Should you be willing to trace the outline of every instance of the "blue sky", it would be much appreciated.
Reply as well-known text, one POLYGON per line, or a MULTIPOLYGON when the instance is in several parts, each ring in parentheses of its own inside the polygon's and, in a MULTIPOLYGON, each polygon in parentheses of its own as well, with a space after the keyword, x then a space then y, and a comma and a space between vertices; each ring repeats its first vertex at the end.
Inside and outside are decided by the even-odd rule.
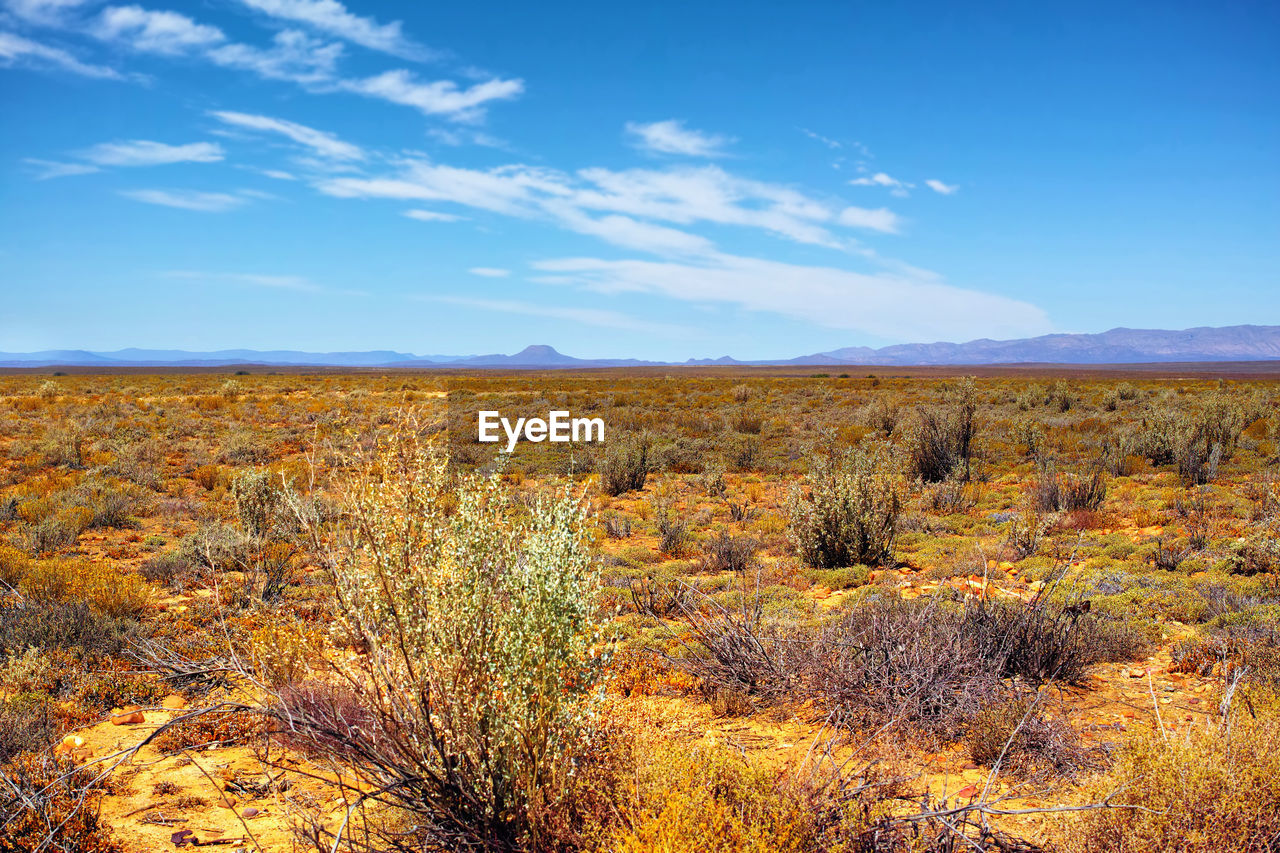
POLYGON ((429 4, 326 0, 121 1, 0 0, 0 291, 0 351, 126 347, 507 352, 541 342, 578 356, 777 358, 848 346, 1143 327, 1280 323, 1280 6, 1273 3, 802 3, 718 2, 429 4))

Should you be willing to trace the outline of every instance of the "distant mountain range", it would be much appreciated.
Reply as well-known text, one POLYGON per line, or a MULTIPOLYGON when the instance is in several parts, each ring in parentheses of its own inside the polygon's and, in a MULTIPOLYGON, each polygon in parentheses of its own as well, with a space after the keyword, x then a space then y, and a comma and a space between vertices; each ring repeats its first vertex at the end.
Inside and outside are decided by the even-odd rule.
POLYGON ((1117 328, 1099 334, 1053 334, 1034 338, 1002 341, 982 339, 961 343, 900 344, 881 348, 849 347, 785 360, 741 361, 728 356, 717 359, 693 359, 683 362, 660 362, 631 359, 581 359, 562 354, 549 345, 530 346, 513 355, 496 354, 464 356, 418 355, 389 351, 311 353, 299 351, 224 350, 211 352, 129 349, 107 352, 60 350, 26 353, 0 353, 0 367, 209 367, 243 365, 384 368, 574 368, 648 366, 771 365, 837 366, 842 365, 894 366, 1025 364, 1106 364, 1280 360, 1280 326, 1241 325, 1228 327, 1201 327, 1178 331, 1117 328))

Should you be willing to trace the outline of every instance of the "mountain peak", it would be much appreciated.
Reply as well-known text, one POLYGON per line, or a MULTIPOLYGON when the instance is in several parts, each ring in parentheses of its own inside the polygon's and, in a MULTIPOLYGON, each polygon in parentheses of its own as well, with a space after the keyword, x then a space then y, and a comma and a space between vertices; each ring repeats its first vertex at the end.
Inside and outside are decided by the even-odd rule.
POLYGON ((561 358, 565 357, 553 347, 549 345, 529 345, 512 357, 557 358, 561 358))

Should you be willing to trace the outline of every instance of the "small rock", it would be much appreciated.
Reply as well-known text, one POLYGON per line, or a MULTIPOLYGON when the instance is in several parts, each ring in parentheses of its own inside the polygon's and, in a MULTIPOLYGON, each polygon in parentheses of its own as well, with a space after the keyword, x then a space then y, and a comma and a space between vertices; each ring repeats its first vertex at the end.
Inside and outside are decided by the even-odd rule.
POLYGON ((164 698, 160 704, 164 709, 176 710, 186 709, 188 702, 182 695, 174 694, 164 698))
POLYGON ((112 709, 111 723, 117 726, 139 724, 145 722, 145 714, 136 706, 130 705, 123 708, 112 709))
POLYGON ((68 754, 83 747, 85 743, 84 739, 77 735, 70 734, 65 736, 54 750, 54 755, 68 754))

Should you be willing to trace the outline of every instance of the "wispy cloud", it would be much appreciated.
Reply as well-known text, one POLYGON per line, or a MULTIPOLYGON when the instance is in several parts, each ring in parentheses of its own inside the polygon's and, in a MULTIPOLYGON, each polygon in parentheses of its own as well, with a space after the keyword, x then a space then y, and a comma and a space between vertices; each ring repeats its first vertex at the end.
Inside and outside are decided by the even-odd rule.
POLYGON ((736 140, 731 137, 707 133, 685 127, 683 121, 673 119, 648 123, 628 122, 625 126, 626 132, 633 137, 634 144, 643 150, 653 153, 700 157, 715 157, 724 156, 724 148, 736 140))
POLYGON ((938 193, 945 195, 950 195, 956 192, 960 189, 959 185, 949 185, 939 180, 933 179, 927 179, 924 183, 931 189, 938 193))
POLYGON ((617 245, 665 254, 682 254, 707 251, 711 245, 705 238, 669 227, 702 223, 759 229, 791 241, 845 249, 847 241, 832 232, 832 226, 894 232, 902 221, 888 209, 843 208, 838 204, 814 198, 787 186, 738 177, 715 166, 658 170, 638 169, 619 171, 597 168, 580 169, 575 175, 517 164, 482 171, 443 165, 420 159, 406 159, 398 172, 387 176, 326 178, 315 183, 320 192, 339 197, 441 201, 523 218, 548 220, 575 232, 592 234, 617 245))
MULTIPOLYGON (((450 80, 423 80, 407 69, 395 69, 362 78, 342 75, 338 67, 346 41, 407 58, 422 59, 433 55, 405 35, 400 22, 383 23, 353 13, 337 0, 240 0, 243 4, 274 20, 293 22, 323 35, 321 39, 295 27, 275 32, 269 45, 261 46, 230 40, 222 29, 175 11, 148 9, 138 5, 109 5, 89 16, 70 16, 66 11, 91 4, 67 0, 2 0, 24 21, 91 37, 138 53, 203 60, 221 67, 249 72, 264 79, 292 82, 315 94, 345 92, 410 107, 426 115, 464 123, 479 123, 491 103, 516 98, 524 92, 523 80, 493 77, 466 85, 450 80)), ((34 65, 51 65, 88 76, 121 78, 119 71, 79 61, 68 52, 9 33, 0 33, 0 63, 11 64, 19 60, 34 65)), ((479 133, 457 140, 492 145, 498 141, 479 133)))
POLYGON ((34 168, 34 179, 39 180, 45 180, 62 177, 89 174, 101 171, 99 167, 90 164, 53 161, 34 158, 24 158, 22 162, 34 168))
POLYGON ((285 30, 274 35, 271 47, 261 48, 241 43, 230 43, 217 46, 206 53, 206 59, 221 67, 246 71, 268 80, 289 81, 305 87, 314 87, 331 83, 335 76, 338 62, 343 53, 343 44, 336 42, 324 42, 297 30, 285 30))
POLYGON ((801 132, 810 138, 815 140, 832 149, 839 149, 843 148, 842 143, 836 140, 827 137, 806 128, 800 128, 801 132))
POLYGON ((1022 301, 946 285, 935 280, 888 273, 868 274, 827 267, 798 265, 720 253, 699 263, 569 258, 541 261, 533 265, 559 284, 572 283, 590 291, 605 293, 651 293, 686 302, 733 304, 741 308, 792 317, 823 326, 860 331, 872 335, 910 340, 933 340, 988 336, 994 338, 1041 334, 1051 330, 1043 310, 1022 301))
POLYGON ((403 215, 409 218, 426 222, 450 222, 462 220, 465 217, 421 209, 412 209, 404 211, 403 215))
POLYGON ((271 274, 193 270, 169 270, 158 273, 161 277, 170 279, 194 281, 212 284, 222 284, 302 293, 359 296, 369 295, 363 290, 337 289, 320 285, 303 276, 284 274, 271 274))
POLYGON ((341 140, 336 135, 287 120, 265 116, 229 111, 213 111, 209 114, 225 123, 236 127, 279 134, 310 149, 320 156, 338 160, 362 160, 366 155, 360 147, 341 140))
POLYGON ((118 142, 102 143, 84 151, 80 155, 83 159, 100 166, 137 167, 189 162, 206 163, 222 161, 225 155, 223 149, 216 143, 202 142, 179 145, 173 145, 147 140, 131 140, 118 142))
POLYGON ((170 270, 160 273, 164 278, 209 281, 217 281, 249 285, 259 287, 307 292, 317 292, 324 289, 303 277, 294 275, 271 275, 265 274, 217 272, 186 270, 170 270))
POLYGON ((424 59, 432 57, 432 53, 405 36, 400 20, 382 24, 371 18, 355 15, 337 0, 240 0, 243 4, 256 11, 273 18, 303 24, 325 33, 367 48, 410 59, 424 59))
POLYGON ((446 296, 419 296, 419 300, 460 306, 489 311, 566 320, 584 325, 630 331, 667 337, 687 337, 694 333, 690 328, 675 325, 648 322, 610 310, 579 307, 565 307, 511 300, 493 300, 446 296))
POLYGON ((9 66, 19 64, 37 68, 50 67, 87 77, 106 79, 122 79, 122 75, 112 68, 83 62, 65 50, 30 40, 12 33, 0 31, 0 65, 9 66))
POLYGON ((111 6, 102 10, 92 28, 93 33, 100 39, 125 43, 133 49, 142 52, 170 55, 177 55, 223 42, 226 37, 218 27, 198 23, 186 16, 175 12, 150 10, 135 5, 125 6, 111 6))
POLYGON ((849 227, 862 228, 887 233, 897 233, 900 229, 903 220, 892 211, 885 208, 870 209, 853 206, 848 206, 841 211, 838 218, 839 223, 849 227))
POLYGON ((86 4, 90 0, 3 0, 3 5, 8 12, 26 22, 42 26, 56 26, 62 23, 65 15, 68 11, 86 4))
POLYGON ((510 274, 510 270, 501 268, 483 267, 475 267, 468 270, 469 273, 476 276, 494 278, 507 278, 510 274))
POLYGON ((488 102, 515 98, 525 90, 521 79, 492 79, 464 88, 449 80, 422 82, 410 71, 398 69, 367 78, 340 81, 335 84, 340 89, 362 95, 412 107, 429 116, 441 116, 460 121, 476 121, 483 115, 483 108, 488 102))
POLYGON ((206 192, 191 190, 139 189, 120 191, 122 196, 144 203, 200 212, 226 212, 242 206, 249 201, 244 196, 218 192, 206 192))

